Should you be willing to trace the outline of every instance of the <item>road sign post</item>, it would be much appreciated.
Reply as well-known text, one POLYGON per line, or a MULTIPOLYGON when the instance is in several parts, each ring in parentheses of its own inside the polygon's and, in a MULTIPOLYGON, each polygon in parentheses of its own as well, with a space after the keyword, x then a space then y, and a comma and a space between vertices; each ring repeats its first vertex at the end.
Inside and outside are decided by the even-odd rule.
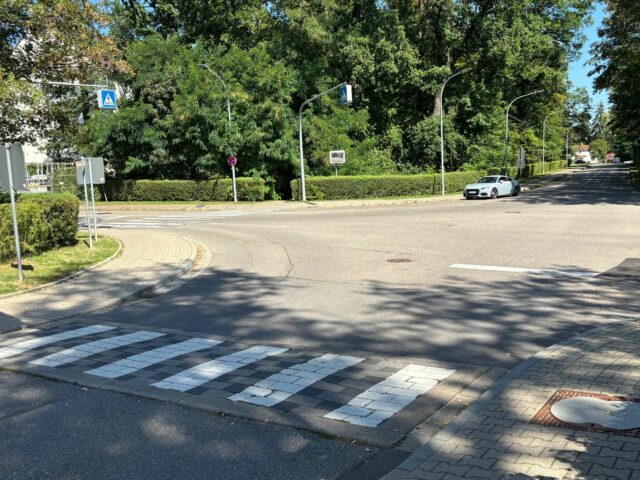
POLYGON ((87 166, 88 164, 91 195, 92 209, 93 214, 94 236, 96 243, 98 238, 97 229, 97 222, 95 204, 94 187, 92 169, 92 164, 91 159, 87 159, 86 164, 87 166))
POLYGON ((84 161, 80 160, 75 162, 76 168, 76 176, 77 184, 83 186, 86 212, 89 246, 91 248, 93 248, 92 234, 91 227, 91 217, 89 208, 86 177, 85 170, 86 170, 84 161))
POLYGON ((234 155, 230 155, 227 159, 227 163, 231 168, 232 175, 233 193, 234 203, 237 203, 237 192, 236 183, 235 166, 237 163, 237 159, 234 155))
POLYGON ((0 190, 9 192, 12 211, 12 217, 17 263, 19 281, 22 282, 24 278, 23 276, 22 263, 16 205, 15 199, 14 174, 12 167, 12 162, 15 158, 16 168, 18 164, 23 158, 20 144, 14 144, 9 146, 5 145, 0 145, 0 161, 5 165, 7 170, 3 169, 5 174, 0 175, 0 190), (15 153, 12 159, 12 149, 15 153))
POLYGON ((344 150, 340 150, 336 151, 330 151, 330 157, 329 155, 330 164, 334 165, 335 167, 335 172, 337 177, 338 173, 338 165, 346 163, 346 154, 344 150))

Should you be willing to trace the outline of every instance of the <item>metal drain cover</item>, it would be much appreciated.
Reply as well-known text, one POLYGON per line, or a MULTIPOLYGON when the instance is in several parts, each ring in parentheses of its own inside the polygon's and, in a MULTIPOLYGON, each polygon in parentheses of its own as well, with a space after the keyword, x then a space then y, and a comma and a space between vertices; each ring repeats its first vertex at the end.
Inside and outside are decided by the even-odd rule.
POLYGON ((604 394, 585 391, 559 389, 555 391, 547 401, 531 420, 532 424, 612 434, 629 437, 640 438, 640 398, 604 394))
POLYGON ((620 401, 608 401, 597 398, 589 397, 577 397, 558 401, 551 406, 551 414, 559 420, 567 423, 578 424, 594 424, 608 429, 623 430, 628 430, 640 428, 640 403, 620 401))

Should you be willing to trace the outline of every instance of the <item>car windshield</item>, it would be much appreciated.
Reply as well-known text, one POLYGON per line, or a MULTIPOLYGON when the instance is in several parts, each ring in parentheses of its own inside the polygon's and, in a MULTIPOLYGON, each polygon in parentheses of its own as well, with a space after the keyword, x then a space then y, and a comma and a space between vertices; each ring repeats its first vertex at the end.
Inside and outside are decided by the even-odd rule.
POLYGON ((498 177, 491 176, 487 176, 479 179, 476 183, 494 183, 496 182, 498 177))

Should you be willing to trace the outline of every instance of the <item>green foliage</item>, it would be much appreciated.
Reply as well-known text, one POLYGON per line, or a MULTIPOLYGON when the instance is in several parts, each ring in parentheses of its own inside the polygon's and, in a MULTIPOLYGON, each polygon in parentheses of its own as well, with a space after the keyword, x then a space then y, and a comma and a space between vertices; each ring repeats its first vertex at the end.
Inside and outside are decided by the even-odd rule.
MULTIPOLYGON (((20 196, 17 206, 17 216, 21 250, 24 255, 38 253, 55 248, 74 244, 77 228, 79 204, 77 197, 67 194, 25 194, 20 196)), ((16 257, 11 210, 11 206, 3 203, 0 207, 0 260, 5 260, 16 257)))
POLYGON ((609 150, 607 141, 601 138, 595 138, 590 144, 590 150, 592 158, 596 158, 600 161, 606 160, 606 156, 609 150))
MULTIPOLYGON (((108 180, 104 187, 109 201, 226 201, 233 199, 233 189, 231 179, 204 180, 108 180)), ((236 178, 238 200, 251 201, 263 201, 265 194, 265 185, 263 179, 245 178, 236 178)))
MULTIPOLYGON (((326 177, 311 177, 306 179, 307 199, 312 200, 328 200, 381 197, 431 195, 441 193, 441 176, 437 174, 429 175, 397 175, 326 177)), ((466 185, 475 181, 484 174, 484 172, 470 171, 468 172, 453 172, 445 174, 445 187, 447 192, 455 192, 462 191, 466 185)), ((294 199, 299 198, 299 183, 296 179, 291 184, 294 199)))

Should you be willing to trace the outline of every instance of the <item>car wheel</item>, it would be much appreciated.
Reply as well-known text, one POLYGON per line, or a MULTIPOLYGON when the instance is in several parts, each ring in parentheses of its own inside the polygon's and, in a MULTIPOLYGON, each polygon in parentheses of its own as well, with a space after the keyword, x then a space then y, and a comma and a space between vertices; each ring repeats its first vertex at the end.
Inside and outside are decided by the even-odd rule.
POLYGON ((491 198, 494 199, 498 197, 498 190, 495 188, 493 188, 491 192, 491 198))
POLYGON ((516 186, 512 194, 515 198, 515 196, 519 196, 521 192, 521 188, 520 186, 516 186))

